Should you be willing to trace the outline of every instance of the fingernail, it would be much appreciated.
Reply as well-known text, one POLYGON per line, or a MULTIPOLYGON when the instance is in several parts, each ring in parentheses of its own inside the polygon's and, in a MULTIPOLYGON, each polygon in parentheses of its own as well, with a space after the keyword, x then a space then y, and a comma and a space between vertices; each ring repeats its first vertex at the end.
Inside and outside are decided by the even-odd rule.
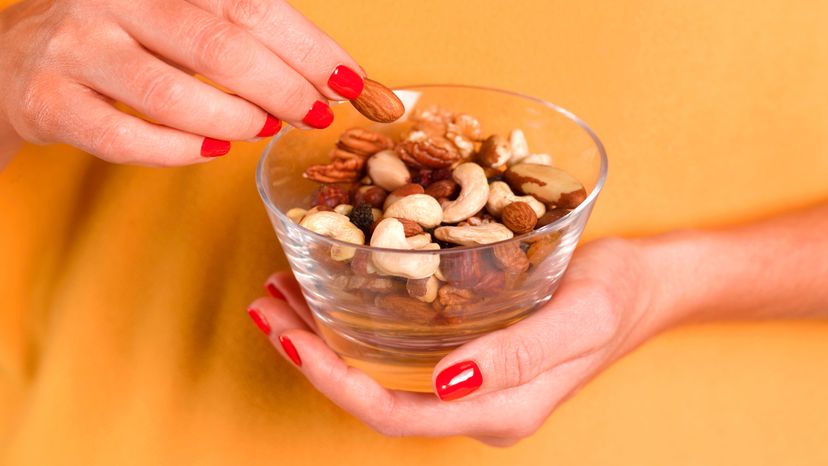
POLYGON ((251 308, 247 310, 249 316, 258 328, 266 335, 270 335, 271 331, 271 327, 265 318, 258 310, 251 308))
POLYGON ((335 68, 328 81, 328 85, 331 89, 347 99, 356 99, 361 93, 364 87, 364 82, 360 75, 345 65, 340 65, 335 68))
POLYGON ((461 398, 477 390, 482 384, 482 375, 476 363, 472 361, 465 361, 449 367, 440 372, 436 379, 436 391, 439 398, 444 401, 449 401, 461 398))
POLYGON ((268 114, 264 125, 260 132, 257 135, 257 137, 270 137, 276 134, 281 128, 282 124, 280 120, 272 115, 268 114))
POLYGON ((293 362, 297 366, 301 367, 302 363, 301 359, 295 347, 289 338, 285 336, 280 336, 279 340, 285 352, 293 362))
POLYGON ((316 101, 303 120, 304 123, 316 129, 323 129, 329 126, 332 122, 334 118, 333 112, 327 104, 321 101, 316 101))
POLYGON ((222 156, 226 154, 230 151, 231 145, 230 141, 219 140, 207 137, 205 137, 201 149, 201 155, 204 157, 213 157, 222 156))
POLYGON ((273 283, 266 283, 265 288, 268 293, 268 294, 277 299, 281 300, 286 301, 286 299, 284 295, 278 289, 273 283))

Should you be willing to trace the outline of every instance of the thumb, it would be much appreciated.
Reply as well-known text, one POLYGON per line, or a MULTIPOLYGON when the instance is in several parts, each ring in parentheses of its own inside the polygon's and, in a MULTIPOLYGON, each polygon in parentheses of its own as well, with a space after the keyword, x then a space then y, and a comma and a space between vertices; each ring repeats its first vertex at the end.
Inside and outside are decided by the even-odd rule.
POLYGON ((448 401, 470 396, 478 396, 495 391, 523 385, 549 369, 603 346, 615 336, 619 327, 620 319, 605 288, 596 284, 589 284, 583 280, 578 283, 562 284, 554 298, 531 316, 510 327, 489 334, 465 344, 442 359, 434 369, 433 382, 436 393, 441 400, 448 401))

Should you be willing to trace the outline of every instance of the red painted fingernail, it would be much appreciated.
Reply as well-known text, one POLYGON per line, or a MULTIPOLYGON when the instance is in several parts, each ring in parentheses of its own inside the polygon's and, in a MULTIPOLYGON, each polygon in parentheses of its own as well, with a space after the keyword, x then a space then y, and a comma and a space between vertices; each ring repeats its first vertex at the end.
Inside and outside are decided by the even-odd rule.
POLYGON ((439 398, 444 401, 449 401, 461 398, 477 390, 482 384, 482 375, 476 363, 472 361, 465 361, 446 368, 436 377, 436 391, 439 398))
POLYGON ((204 157, 213 157, 222 156, 226 154, 230 151, 231 145, 230 141, 219 140, 207 137, 205 137, 201 149, 201 155, 204 157))
POLYGON ((316 101, 303 120, 304 123, 316 129, 323 129, 329 126, 333 122, 334 116, 332 111, 328 105, 321 101, 316 101))
POLYGON ((275 285, 271 283, 267 283, 265 286, 266 291, 273 297, 281 300, 286 301, 286 299, 284 295, 278 289, 275 285))
POLYGON ((302 363, 301 359, 295 347, 289 338, 285 336, 280 336, 279 340, 285 352, 293 362, 297 366, 301 367, 302 363))
POLYGON ((247 311, 250 317, 257 327, 266 335, 270 335, 271 328, 265 317, 257 310, 250 307, 247 311))
POLYGON ((340 65, 335 68, 328 81, 328 85, 331 89, 347 99, 356 99, 361 93, 364 87, 364 82, 361 76, 347 66, 340 65))
POLYGON ((264 125, 260 132, 257 135, 257 137, 269 137, 275 135, 281 128, 282 124, 280 120, 272 115, 268 114, 264 125))

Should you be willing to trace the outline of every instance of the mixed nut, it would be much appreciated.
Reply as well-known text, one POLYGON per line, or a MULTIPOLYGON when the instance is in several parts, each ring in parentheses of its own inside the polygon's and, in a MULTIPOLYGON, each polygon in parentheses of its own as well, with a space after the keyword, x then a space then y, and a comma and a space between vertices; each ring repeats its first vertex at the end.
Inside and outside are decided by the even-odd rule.
MULTIPOLYGON (((379 308, 404 309, 408 317, 427 323, 461 321, 464 307, 519 285, 529 271, 557 249, 559 234, 534 235, 522 242, 501 242, 543 227, 566 215, 586 198, 586 188, 574 177, 553 165, 551 155, 531 152, 524 133, 516 128, 506 137, 496 134, 485 136, 478 120, 470 115, 431 107, 412 112, 409 127, 398 142, 383 134, 357 127, 344 132, 331 152, 329 163, 307 167, 304 177, 322 184, 312 195, 308 207, 288 210, 287 217, 312 231, 348 243, 386 249, 377 252, 337 244, 325 250, 317 246, 310 251, 313 256, 338 270, 334 285, 351 292, 370 295, 379 308), (453 254, 401 254, 387 250, 420 251, 443 250, 460 246, 476 246, 499 243, 490 248, 458 251, 453 254)), ((364 110, 383 119, 383 104, 364 110)))

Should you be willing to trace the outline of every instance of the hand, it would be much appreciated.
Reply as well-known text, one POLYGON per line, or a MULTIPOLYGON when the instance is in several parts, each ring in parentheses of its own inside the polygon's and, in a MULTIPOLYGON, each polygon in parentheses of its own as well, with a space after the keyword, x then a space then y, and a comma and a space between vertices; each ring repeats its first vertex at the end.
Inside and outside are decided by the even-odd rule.
POLYGON ((510 445, 536 431, 555 408, 607 366, 668 324, 665 316, 653 316, 649 308, 647 272, 638 246, 631 242, 613 239, 597 241, 577 250, 556 294, 548 304, 521 322, 468 343, 449 354, 436 366, 433 378, 438 396, 387 390, 361 371, 347 366, 314 332, 315 325, 296 281, 287 273, 274 274, 268 281, 267 288, 273 297, 262 297, 252 303, 248 312, 277 348, 294 362, 315 387, 335 403, 383 434, 394 436, 423 436, 434 437, 466 435, 495 446, 510 445), (451 386, 440 373, 457 374, 453 366, 469 367, 472 361, 473 377, 451 386))
POLYGON ((70 144, 112 162, 154 165, 180 165, 204 161, 230 151, 229 141, 271 136, 277 132, 282 120, 301 128, 329 126, 333 116, 326 100, 352 98, 361 93, 363 73, 355 61, 331 39, 283 0, 26 0, 0 13, 0 135, 13 133, 34 143, 62 142, 70 144), (158 123, 152 123, 116 110, 111 104, 118 100, 158 123), (192 76, 195 72, 233 92, 229 94, 192 76))

